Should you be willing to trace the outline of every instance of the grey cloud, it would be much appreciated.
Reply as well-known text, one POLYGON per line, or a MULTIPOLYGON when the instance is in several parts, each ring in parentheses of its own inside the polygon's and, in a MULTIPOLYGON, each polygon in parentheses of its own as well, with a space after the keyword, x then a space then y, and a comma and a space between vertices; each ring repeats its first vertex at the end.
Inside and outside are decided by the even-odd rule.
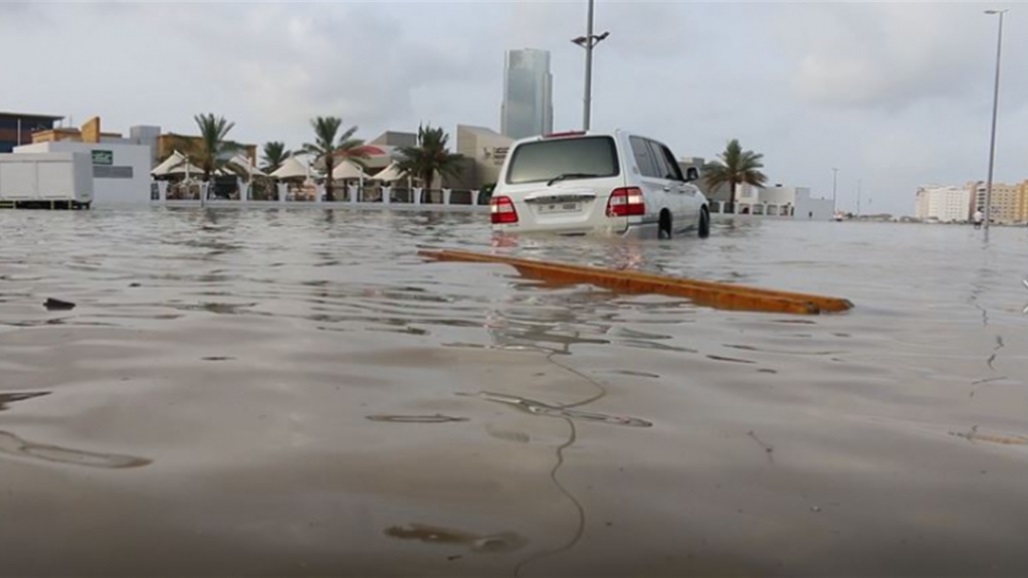
MULTIPOLYGON (((990 39, 995 37, 993 22, 981 14, 981 4, 932 4, 896 3, 892 4, 791 5, 777 12, 776 29, 780 41, 795 59, 793 86, 798 96, 813 104, 833 106, 901 108, 925 99, 958 98, 981 93, 990 76, 990 39)), ((1018 38, 1012 43, 1028 49, 1028 44, 1018 38)))

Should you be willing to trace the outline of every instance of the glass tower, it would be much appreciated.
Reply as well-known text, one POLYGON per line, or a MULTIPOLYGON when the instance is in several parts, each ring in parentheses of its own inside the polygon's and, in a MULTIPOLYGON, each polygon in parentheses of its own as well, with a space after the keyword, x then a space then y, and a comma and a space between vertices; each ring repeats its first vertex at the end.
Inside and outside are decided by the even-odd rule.
POLYGON ((508 50, 505 57, 504 98, 501 109, 501 133, 515 139, 523 138, 553 132, 552 83, 552 76, 550 72, 550 55, 548 51, 533 49, 508 50))

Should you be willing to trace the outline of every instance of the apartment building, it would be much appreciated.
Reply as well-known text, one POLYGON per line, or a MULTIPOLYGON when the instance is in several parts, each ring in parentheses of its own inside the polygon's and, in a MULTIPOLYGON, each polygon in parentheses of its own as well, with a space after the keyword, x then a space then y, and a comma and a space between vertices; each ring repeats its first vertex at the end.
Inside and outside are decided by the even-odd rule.
MULTIPOLYGON (((1024 215, 1021 208, 1024 204, 1020 197, 1021 186, 1001 183, 993 183, 992 187, 991 210, 991 218, 994 223, 1014 223, 1024 221, 1024 215)), ((967 183, 965 188, 969 190, 972 196, 974 208, 984 208, 986 204, 986 183, 981 181, 967 183)))
POLYGON ((966 187, 962 188, 953 186, 926 185, 917 188, 915 200, 915 217, 924 220, 933 220, 941 222, 966 222, 972 214, 972 192, 966 187))

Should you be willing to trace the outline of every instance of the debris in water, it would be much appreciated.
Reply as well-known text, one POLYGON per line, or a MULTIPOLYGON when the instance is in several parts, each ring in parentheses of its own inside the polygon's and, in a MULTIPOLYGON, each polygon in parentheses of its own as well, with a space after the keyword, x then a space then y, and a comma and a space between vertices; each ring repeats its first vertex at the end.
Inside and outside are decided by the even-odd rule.
POLYGON ((968 432, 947 432, 953 436, 963 438, 971 442, 989 442, 1004 445, 1017 445, 1028 446, 1028 437, 1020 435, 998 435, 978 433, 978 426, 974 425, 968 432))
POLYGON ((44 302, 44 307, 49 310, 68 310, 73 309, 76 305, 75 303, 58 299, 53 298, 49 298, 44 302))
POLYGON ((769 461, 773 464, 774 463, 773 454, 774 448, 772 445, 764 443, 752 430, 748 432, 747 431, 747 435, 752 438, 764 449, 768 456, 769 461))

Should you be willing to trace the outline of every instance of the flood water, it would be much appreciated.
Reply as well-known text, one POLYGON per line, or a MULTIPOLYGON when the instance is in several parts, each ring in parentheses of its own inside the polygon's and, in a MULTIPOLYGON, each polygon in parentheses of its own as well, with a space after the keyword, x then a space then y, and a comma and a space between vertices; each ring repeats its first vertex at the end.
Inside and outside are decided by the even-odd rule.
POLYGON ((493 239, 483 215, 407 214, 316 210, 143 210, 0 213, 0 575, 669 576, 1028 575, 1028 288, 1028 230, 993 228, 988 241, 967 226, 751 221, 717 224, 710 239, 634 242, 591 239, 493 239), (660 295, 618 295, 589 286, 544 286, 503 265, 426 262, 416 252, 428 248, 460 248, 664 273, 845 297, 856 307, 843 315, 805 316, 714 310, 660 295), (74 309, 45 309, 48 297, 74 302, 74 309))

